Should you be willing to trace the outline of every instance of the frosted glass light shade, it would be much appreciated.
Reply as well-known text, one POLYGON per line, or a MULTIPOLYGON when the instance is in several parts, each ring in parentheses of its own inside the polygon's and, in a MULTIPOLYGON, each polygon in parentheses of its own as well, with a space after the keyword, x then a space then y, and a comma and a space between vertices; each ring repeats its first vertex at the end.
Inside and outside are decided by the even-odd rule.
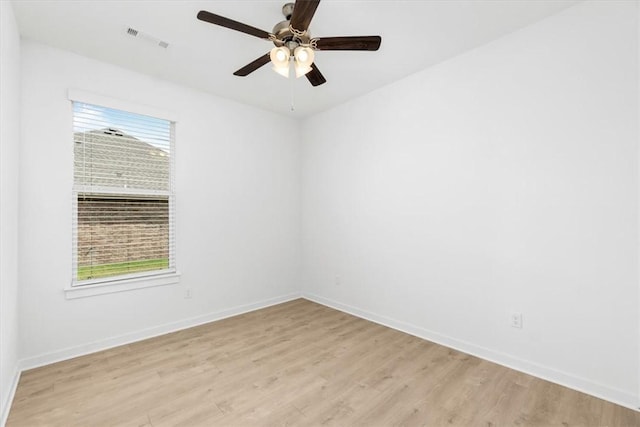
POLYGON ((302 77, 312 70, 312 68, 311 67, 307 67, 301 66, 298 64, 295 65, 295 70, 296 78, 302 77))
POLYGON ((300 46, 295 49, 294 53, 295 65, 296 77, 300 77, 306 74, 312 70, 311 66, 314 60, 314 51, 308 47, 300 46))
POLYGON ((290 55, 289 50, 285 47, 274 47, 270 52, 270 57, 271 61, 275 67, 288 65, 290 55))
POLYGON ((279 74, 287 78, 289 77, 290 53, 289 49, 285 47, 274 47, 270 52, 270 58, 273 65, 273 70, 279 74))
POLYGON ((273 66, 272 69, 277 73, 281 75, 286 78, 290 77, 289 76, 290 68, 288 62, 284 67, 280 66, 279 67, 273 66))

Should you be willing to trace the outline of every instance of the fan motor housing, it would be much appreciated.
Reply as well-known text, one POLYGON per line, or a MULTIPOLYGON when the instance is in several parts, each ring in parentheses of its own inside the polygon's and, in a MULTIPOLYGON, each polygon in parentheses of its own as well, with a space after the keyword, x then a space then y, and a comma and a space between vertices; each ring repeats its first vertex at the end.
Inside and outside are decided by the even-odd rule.
POLYGON ((277 46, 285 45, 292 50, 301 45, 308 45, 311 39, 311 38, 307 30, 302 34, 296 34, 291 31, 290 22, 294 7, 294 3, 286 3, 282 8, 282 12, 286 19, 286 20, 280 22, 275 25, 272 32, 276 37, 277 41, 273 42, 277 46))
POLYGON ((292 32, 290 28, 290 21, 282 21, 275 25, 272 32, 276 37, 278 41, 274 41, 275 46, 281 46, 283 41, 288 47, 291 43, 295 43, 294 48, 300 45, 308 45, 311 39, 311 38, 308 32, 306 32, 300 35, 297 35, 292 32))

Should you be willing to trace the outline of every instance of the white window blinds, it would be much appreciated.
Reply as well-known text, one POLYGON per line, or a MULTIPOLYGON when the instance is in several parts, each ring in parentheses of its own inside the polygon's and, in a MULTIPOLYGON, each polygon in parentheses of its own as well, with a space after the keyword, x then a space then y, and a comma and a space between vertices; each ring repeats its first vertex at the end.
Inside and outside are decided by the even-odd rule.
POLYGON ((79 285, 166 273, 175 271, 173 165, 174 138, 173 125, 171 121, 79 102, 73 102, 74 147, 73 230, 73 285, 79 285))

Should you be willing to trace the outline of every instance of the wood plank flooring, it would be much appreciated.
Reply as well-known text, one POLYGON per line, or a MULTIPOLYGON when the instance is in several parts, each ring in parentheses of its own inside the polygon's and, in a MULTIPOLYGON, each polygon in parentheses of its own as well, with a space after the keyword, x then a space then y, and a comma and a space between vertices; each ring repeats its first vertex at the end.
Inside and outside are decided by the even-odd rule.
POLYGON ((189 426, 314 425, 371 426, 403 425, 546 426, 640 426, 640 413, 358 318, 305 300, 300 299, 231 318, 27 371, 22 374, 6 426, 189 426))

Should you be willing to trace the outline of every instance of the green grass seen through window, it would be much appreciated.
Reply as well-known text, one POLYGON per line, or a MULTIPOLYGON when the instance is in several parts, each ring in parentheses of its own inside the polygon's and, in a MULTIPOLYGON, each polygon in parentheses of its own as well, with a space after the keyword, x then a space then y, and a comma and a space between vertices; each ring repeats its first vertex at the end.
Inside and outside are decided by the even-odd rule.
POLYGON ((79 266, 78 269, 77 280, 80 281, 84 280, 115 276, 140 272, 156 270, 169 269, 169 261, 165 257, 164 259, 155 259, 117 263, 89 266, 79 266))

